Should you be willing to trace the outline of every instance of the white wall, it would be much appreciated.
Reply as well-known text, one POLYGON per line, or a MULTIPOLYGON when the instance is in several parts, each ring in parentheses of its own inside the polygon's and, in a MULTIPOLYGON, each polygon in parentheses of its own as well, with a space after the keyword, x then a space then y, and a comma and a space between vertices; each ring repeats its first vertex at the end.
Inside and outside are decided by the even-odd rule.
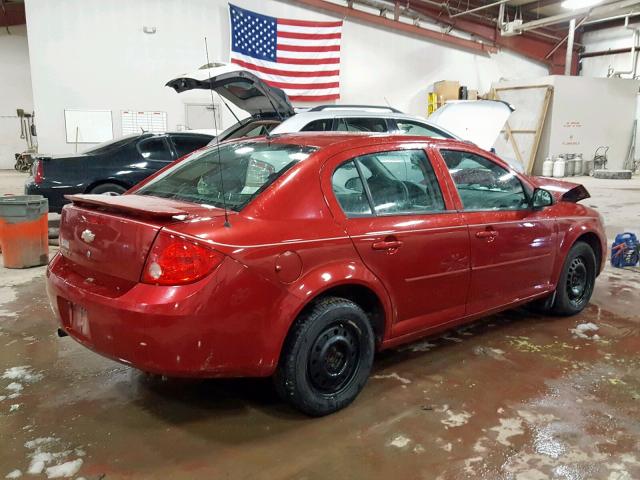
MULTIPOLYGON (((607 169, 621 169, 626 158, 631 140, 633 122, 636 117, 636 99, 640 81, 627 79, 611 78, 593 78, 555 75, 523 82, 504 82, 496 87, 521 87, 525 85, 550 85, 554 88, 544 126, 533 172, 540 175, 545 157, 568 153, 582 154, 585 160, 592 160, 597 147, 602 146, 609 146, 607 169)), ((516 107, 516 112, 510 120, 511 128, 518 129, 518 114, 526 114, 526 90, 512 90, 512 96, 505 98, 516 107)), ((505 156, 513 156, 511 147, 502 136, 495 146, 499 154, 505 156)), ((525 135, 517 137, 519 143, 525 135)), ((536 111, 534 126, 537 121, 538 115, 536 111)), ((534 135, 528 134, 527 138, 532 139, 534 135)))
MULTIPOLYGON (((135 0, 131 1, 97 0, 26 0, 34 94, 42 152, 60 153, 73 151, 73 145, 65 144, 64 108, 113 110, 114 134, 120 135, 120 111, 127 109, 167 111, 170 130, 184 123, 184 105, 180 96, 163 84, 180 73, 189 72, 205 63, 203 36, 208 36, 211 60, 228 61, 228 9, 226 0, 135 0), (143 25, 155 26, 158 32, 153 35, 142 33, 143 25)), ((470 88, 487 90, 492 82, 502 78, 523 78, 547 75, 547 68, 510 53, 503 52, 488 58, 346 20, 343 31, 341 74, 341 103, 390 104, 410 113, 425 115, 426 109, 426 94, 433 82, 442 79, 457 79, 470 88)), ((336 18, 280 1, 234 0, 237 5, 275 16, 314 20, 332 20, 336 18)), ((227 127, 232 120, 226 111, 223 120, 227 127)))
POLYGON ((22 108, 27 111, 33 111, 33 104, 26 25, 9 27, 11 34, 7 34, 5 27, 0 29, 0 169, 11 169, 15 163, 14 154, 26 150, 26 142, 20 138, 20 124, 16 112, 16 108, 22 108))
MULTIPOLYGON (((598 30, 585 33, 582 40, 585 47, 585 52, 591 52, 629 48, 632 46, 632 31, 628 30, 623 27, 617 27, 606 29, 598 30)), ((581 76, 598 77, 607 77, 609 66, 618 71, 626 71, 631 70, 631 53, 620 53, 622 54, 609 55, 594 57, 590 57, 582 59, 582 65, 581 76)), ((639 24, 634 25, 640 28, 639 24)), ((628 78, 629 74, 624 76, 628 78)))

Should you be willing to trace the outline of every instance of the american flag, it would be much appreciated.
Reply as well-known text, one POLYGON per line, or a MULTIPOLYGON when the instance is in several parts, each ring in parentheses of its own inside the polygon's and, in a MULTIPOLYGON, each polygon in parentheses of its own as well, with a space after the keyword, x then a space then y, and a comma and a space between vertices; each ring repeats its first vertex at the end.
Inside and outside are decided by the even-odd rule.
POLYGON ((229 4, 231 25, 231 47, 230 60, 254 73, 269 85, 283 89, 291 101, 310 102, 339 99, 339 81, 340 47, 342 21, 318 22, 278 18, 264 15, 229 4))

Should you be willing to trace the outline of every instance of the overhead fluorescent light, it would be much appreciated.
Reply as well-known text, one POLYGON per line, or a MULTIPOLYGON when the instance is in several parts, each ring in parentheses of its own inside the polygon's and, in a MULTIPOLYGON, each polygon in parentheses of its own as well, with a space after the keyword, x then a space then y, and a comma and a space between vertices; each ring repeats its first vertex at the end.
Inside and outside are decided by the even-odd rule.
POLYGON ((561 3, 562 8, 569 9, 573 10, 591 7, 596 5, 602 3, 602 0, 566 0, 561 3))

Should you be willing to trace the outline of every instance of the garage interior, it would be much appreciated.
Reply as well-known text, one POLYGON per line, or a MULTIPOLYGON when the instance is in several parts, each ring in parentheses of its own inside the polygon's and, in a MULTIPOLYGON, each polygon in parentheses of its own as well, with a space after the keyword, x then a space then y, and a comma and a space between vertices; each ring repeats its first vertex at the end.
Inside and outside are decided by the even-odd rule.
POLYGON ((603 219, 608 250, 589 305, 576 316, 551 316, 516 307, 377 354, 367 384, 351 406, 330 415, 311 419, 279 399, 269 378, 187 379, 150 374, 98 355, 71 338, 58 336, 58 323, 47 298, 47 261, 59 253, 60 214, 47 213, 48 255, 39 266, 9 265, 4 200, 21 194, 44 156, 72 156, 129 134, 195 131, 217 135, 248 115, 209 90, 178 92, 164 84, 206 64, 230 62, 230 6, 223 0, 0 0, 0 247, 0 420, 0 478, 169 479, 370 479, 394 476, 411 479, 640 480, 640 264, 611 265, 612 246, 619 233, 640 233, 640 152, 635 148, 638 128, 640 0, 475 0, 438 2, 429 0, 234 0, 233 5, 273 17, 319 22, 341 22, 338 99, 291 102, 299 110, 326 104, 390 107, 426 120, 450 102, 501 100, 514 107, 492 148, 519 173, 583 184, 591 196, 579 203, 597 210, 603 219))

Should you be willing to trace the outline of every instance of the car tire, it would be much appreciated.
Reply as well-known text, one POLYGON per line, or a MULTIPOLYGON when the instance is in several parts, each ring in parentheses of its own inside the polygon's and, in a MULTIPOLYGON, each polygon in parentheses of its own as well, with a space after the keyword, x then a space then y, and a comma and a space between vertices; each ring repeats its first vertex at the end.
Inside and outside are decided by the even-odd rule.
POLYGON ((118 195, 122 195, 128 189, 121 185, 113 183, 102 183, 92 188, 89 192, 91 194, 97 194, 117 196, 118 195))
POLYGON ((576 242, 568 252, 560 276, 552 303, 545 299, 537 301, 538 311, 563 316, 575 315, 583 310, 589 302, 593 292, 597 271, 596 257, 592 248, 586 242, 576 242))
POLYGON ((317 302, 297 319, 285 342, 278 368, 274 376, 275 388, 281 398, 305 414, 312 416, 323 416, 344 408, 352 402, 363 388, 371 371, 375 348, 373 331, 367 315, 358 305, 347 299, 335 297, 326 297, 317 302))

